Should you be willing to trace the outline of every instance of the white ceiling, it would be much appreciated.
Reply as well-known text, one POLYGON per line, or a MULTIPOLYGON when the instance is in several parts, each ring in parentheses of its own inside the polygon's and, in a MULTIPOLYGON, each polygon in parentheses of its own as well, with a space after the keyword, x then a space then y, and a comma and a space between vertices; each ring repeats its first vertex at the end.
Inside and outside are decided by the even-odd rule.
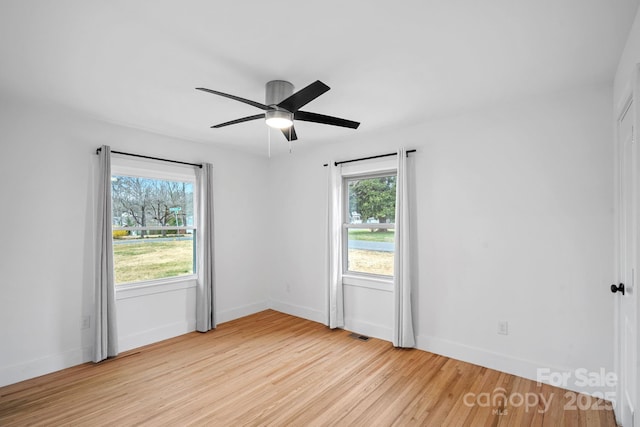
MULTIPOLYGON (((533 94, 611 81, 638 4, 638 0, 509 0, 335 1, 309 2, 295 1, 133 0, 111 1, 75 0, 0 0, 0 94, 31 97, 83 111, 104 120, 208 144, 224 144, 266 155, 267 130, 262 120, 216 129, 208 126, 261 112, 250 106, 193 89, 202 86, 264 103, 264 83, 274 79, 289 80, 299 89, 318 79, 333 88, 303 109, 362 122, 358 131, 309 123, 296 123, 300 143, 318 144, 417 123, 430 117, 533 94)), ((274 132, 272 142, 287 144, 282 136, 274 132)))

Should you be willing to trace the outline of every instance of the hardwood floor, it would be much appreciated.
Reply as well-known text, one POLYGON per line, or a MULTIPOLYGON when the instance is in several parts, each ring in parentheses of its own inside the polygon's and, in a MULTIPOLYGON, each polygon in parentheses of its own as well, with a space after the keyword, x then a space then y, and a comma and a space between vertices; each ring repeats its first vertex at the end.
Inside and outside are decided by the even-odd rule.
POLYGON ((5 387, 0 388, 0 426, 43 425, 117 425, 198 425, 231 426, 246 425, 307 426, 325 425, 398 426, 409 425, 432 426, 616 426, 610 404, 582 395, 569 394, 564 390, 422 351, 396 349, 388 342, 372 339, 365 342, 350 337, 348 331, 330 330, 319 324, 269 310, 220 325, 216 330, 205 334, 195 332, 128 352, 97 365, 89 363, 5 387), (572 399, 578 408, 570 408, 572 399))

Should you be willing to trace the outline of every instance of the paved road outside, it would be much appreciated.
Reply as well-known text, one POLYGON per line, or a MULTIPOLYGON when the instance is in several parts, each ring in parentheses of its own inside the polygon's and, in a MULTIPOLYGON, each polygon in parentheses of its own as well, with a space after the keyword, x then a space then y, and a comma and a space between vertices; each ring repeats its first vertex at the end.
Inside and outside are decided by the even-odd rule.
POLYGON ((125 244, 144 243, 161 242, 174 241, 178 241, 193 240, 193 237, 189 236, 182 237, 174 237, 158 238, 136 239, 114 239, 113 242, 114 245, 119 244, 125 244))
POLYGON ((365 241, 361 240, 349 240, 348 245, 349 249, 356 249, 377 251, 386 252, 394 252, 394 243, 390 242, 365 241))
MULTIPOLYGON (((394 243, 390 242, 362 241, 364 240, 349 240, 348 247, 351 249, 356 249, 376 251, 387 252, 394 252, 394 243)), ((170 237, 162 238, 140 239, 116 239, 113 241, 114 245, 123 244, 146 243, 159 242, 192 240, 192 236, 187 236, 183 237, 170 237)))

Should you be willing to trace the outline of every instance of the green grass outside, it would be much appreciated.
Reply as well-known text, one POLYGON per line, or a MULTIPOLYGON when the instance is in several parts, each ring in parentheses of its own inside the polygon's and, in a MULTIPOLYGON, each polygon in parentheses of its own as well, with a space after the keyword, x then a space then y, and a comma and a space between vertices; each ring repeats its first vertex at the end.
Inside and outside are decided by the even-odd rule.
MULTIPOLYGON (((122 244, 114 244, 114 255, 115 277, 116 284, 127 283, 193 274, 193 244, 192 240, 180 241, 153 241, 153 239, 144 239, 139 242, 122 244)), ((349 233, 349 240, 356 240, 394 243, 394 230, 374 231, 367 229, 351 229, 349 233)), ((378 274, 389 274, 386 268, 378 274)), ((364 258, 372 258, 371 253, 364 258)), ((380 264, 389 264, 388 260, 380 264)), ((372 267, 366 267, 368 271, 372 267)))
POLYGON ((369 229, 350 229, 348 235, 349 233, 349 240, 373 241, 380 242, 388 242, 393 243, 394 241, 395 230, 373 231, 373 232, 369 229))
POLYGON ((142 240, 138 243, 114 244, 114 267, 116 284, 127 283, 193 274, 193 241, 189 240, 183 241, 164 241, 142 240))

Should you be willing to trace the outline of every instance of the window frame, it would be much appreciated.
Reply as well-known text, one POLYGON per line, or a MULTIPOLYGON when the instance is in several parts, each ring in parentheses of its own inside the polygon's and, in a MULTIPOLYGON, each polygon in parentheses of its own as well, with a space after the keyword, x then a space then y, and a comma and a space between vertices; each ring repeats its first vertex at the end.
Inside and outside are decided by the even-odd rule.
MULTIPOLYGON (((349 206, 349 199, 348 182, 357 179, 365 179, 382 177, 387 176, 397 176, 397 170, 395 162, 387 160, 367 165, 356 165, 343 168, 341 175, 342 179, 342 201, 341 236, 342 258, 342 270, 343 284, 348 285, 364 287, 387 291, 391 291, 395 275, 385 275, 373 273, 354 271, 348 269, 348 237, 349 229, 371 229, 371 224, 364 223, 358 224, 352 224, 348 222, 350 217, 349 206)), ((392 223, 376 223, 376 228, 395 229, 395 221, 392 223)), ((395 246, 394 248, 394 263, 395 261, 395 246)))
MULTIPOLYGON (((196 172, 194 166, 169 164, 159 161, 133 158, 114 154, 112 155, 111 176, 125 176, 138 178, 191 183, 193 187, 193 225, 175 226, 142 226, 126 227, 112 225, 112 230, 144 231, 163 230, 191 230, 193 237, 193 273, 175 276, 131 282, 115 283, 116 293, 124 292, 121 297, 127 298, 132 291, 137 295, 141 292, 145 294, 168 291, 184 288, 186 282, 188 287, 196 287, 195 281, 197 277, 197 240, 198 208, 196 172)), ((113 225, 113 216, 111 221, 113 225)))

